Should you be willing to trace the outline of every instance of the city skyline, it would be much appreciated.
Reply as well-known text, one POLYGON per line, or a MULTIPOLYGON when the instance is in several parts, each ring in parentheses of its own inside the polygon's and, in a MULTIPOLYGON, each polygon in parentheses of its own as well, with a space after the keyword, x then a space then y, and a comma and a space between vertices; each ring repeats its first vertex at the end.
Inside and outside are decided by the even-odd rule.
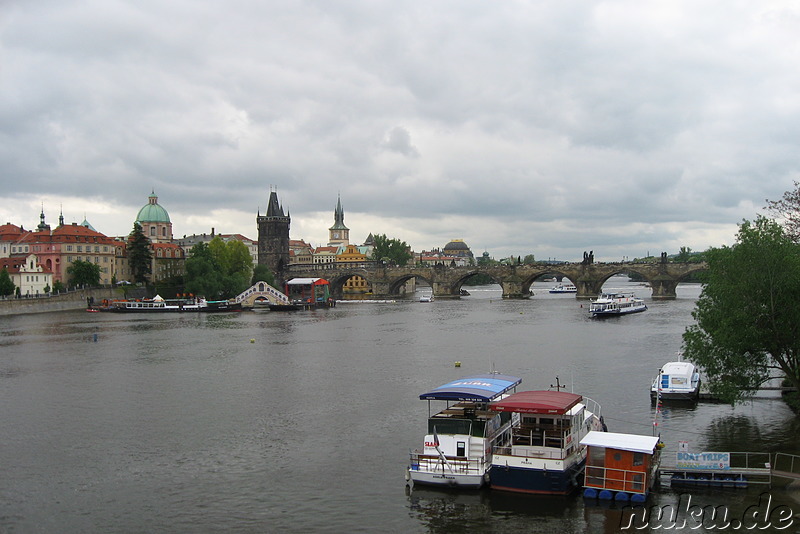
POLYGON ((732 244, 740 221, 757 217, 768 200, 778 200, 800 176, 800 105, 796 64, 798 5, 778 0, 732 5, 721 0, 651 4, 627 0, 580 2, 404 2, 287 3, 236 0, 234 7, 206 1, 32 2, 12 0, 4 5, 0 36, 4 63, 0 95, 0 185, 0 220, 34 227, 42 204, 51 224, 62 209, 68 222, 87 220, 108 235, 126 235, 145 196, 153 189, 176 220, 175 236, 221 231, 252 236, 273 186, 292 217, 291 236, 324 245, 337 197, 340 193, 354 243, 373 233, 405 240, 415 250, 432 249, 457 237, 497 258, 530 254, 542 259, 580 260, 583 250, 594 250, 598 262, 732 244))

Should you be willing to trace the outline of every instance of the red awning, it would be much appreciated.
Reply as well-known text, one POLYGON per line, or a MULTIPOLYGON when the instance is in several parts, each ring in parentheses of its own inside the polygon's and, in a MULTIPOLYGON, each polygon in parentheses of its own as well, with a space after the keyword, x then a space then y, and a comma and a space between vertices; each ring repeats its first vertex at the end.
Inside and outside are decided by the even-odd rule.
POLYGON ((490 409, 497 411, 540 414, 554 414, 563 415, 582 400, 582 396, 577 394, 557 391, 526 391, 513 394, 502 400, 494 402, 490 404, 490 409))

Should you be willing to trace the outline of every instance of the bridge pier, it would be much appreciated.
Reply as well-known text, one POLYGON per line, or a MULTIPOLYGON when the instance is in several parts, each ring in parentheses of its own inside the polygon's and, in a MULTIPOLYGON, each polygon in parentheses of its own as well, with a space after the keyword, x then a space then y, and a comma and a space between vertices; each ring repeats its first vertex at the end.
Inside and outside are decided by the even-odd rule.
POLYGON ((576 294, 576 298, 581 299, 587 299, 596 298, 601 293, 602 289, 603 281, 594 279, 580 279, 575 282, 575 284, 578 290, 576 294))
POLYGON ((501 282, 502 290, 502 299, 524 299, 530 297, 530 292, 524 293, 523 288, 522 280, 517 277, 511 277, 501 282))
POLYGON ((677 297, 676 292, 676 288, 678 284, 678 281, 673 279, 658 277, 660 278, 651 279, 650 282, 652 290, 652 299, 674 299, 677 297))

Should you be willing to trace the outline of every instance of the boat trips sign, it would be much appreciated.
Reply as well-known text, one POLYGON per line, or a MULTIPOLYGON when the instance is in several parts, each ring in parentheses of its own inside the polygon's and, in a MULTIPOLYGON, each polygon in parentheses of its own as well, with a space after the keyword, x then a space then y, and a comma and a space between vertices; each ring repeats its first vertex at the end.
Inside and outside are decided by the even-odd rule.
POLYGON ((699 453, 681 452, 677 452, 676 467, 680 469, 684 469, 723 470, 730 469, 730 452, 703 452, 699 453))

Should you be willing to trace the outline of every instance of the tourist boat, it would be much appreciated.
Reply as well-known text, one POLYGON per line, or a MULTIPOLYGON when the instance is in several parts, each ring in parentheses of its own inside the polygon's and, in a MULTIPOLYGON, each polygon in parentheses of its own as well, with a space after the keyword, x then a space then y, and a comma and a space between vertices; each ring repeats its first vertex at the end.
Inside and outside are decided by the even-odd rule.
POLYGON ((577 287, 571 284, 559 284, 553 287, 549 291, 549 293, 559 294, 564 293, 577 293, 577 287))
POLYGON ((138 313, 183 312, 211 312, 242 311, 242 304, 231 301, 208 301, 204 298, 164 299, 158 295, 152 299, 131 300, 113 301, 110 307, 111 311, 119 312, 138 313))
POLYGON ((605 431, 605 426, 597 403, 578 394, 560 391, 526 391, 513 394, 490 404, 490 410, 514 415, 515 423, 512 428, 512 438, 509 444, 495 446, 489 476, 492 489, 514 492, 534 494, 566 495, 581 486, 587 451, 586 446, 580 443, 586 434, 592 430, 605 431))
POLYGON ((426 294, 421 296, 419 300, 419 302, 432 302, 434 299, 434 297, 432 293, 430 294, 426 294))
POLYGON ((591 301, 589 311, 593 317, 604 316, 614 316, 646 311, 647 307, 642 298, 636 297, 634 293, 603 293, 595 300, 591 301))
POLYGON ((584 497, 621 502, 631 501, 637 503, 645 502, 649 492, 658 480, 658 471, 660 464, 660 454, 663 444, 658 437, 639 435, 593 431, 588 433, 579 443, 588 448, 588 458, 585 471, 584 484, 584 497))
POLYGON ((695 366, 690 362, 679 360, 665 363, 652 383, 650 394, 652 403, 659 401, 689 401, 694 402, 699 399, 701 381, 699 373, 695 366))
POLYGON ((410 452, 410 464, 405 478, 409 483, 438 486, 473 489, 479 488, 486 483, 494 449, 508 444, 514 414, 488 410, 489 402, 504 396, 522 382, 520 378, 498 374, 485 374, 462 378, 445 384, 419 396, 421 400, 428 400, 428 413, 427 428, 423 448, 410 452), (431 416, 431 401, 444 402, 446 407, 431 416))

